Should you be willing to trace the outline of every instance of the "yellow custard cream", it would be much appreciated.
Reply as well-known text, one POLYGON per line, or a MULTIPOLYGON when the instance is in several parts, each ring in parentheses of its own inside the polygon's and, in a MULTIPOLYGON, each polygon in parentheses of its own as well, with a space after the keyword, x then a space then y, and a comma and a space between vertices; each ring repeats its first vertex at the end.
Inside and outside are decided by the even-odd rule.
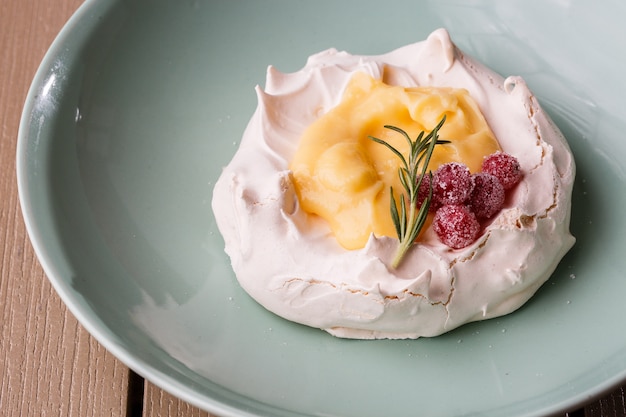
POLYGON ((479 172, 484 157, 499 150, 498 143, 477 106, 465 89, 438 87, 411 87, 391 86, 360 71, 351 77, 339 104, 310 125, 300 138, 298 148, 289 168, 293 173, 293 180, 301 207, 307 212, 321 216, 328 222, 336 239, 346 249, 364 248, 372 232, 377 236, 397 236, 389 211, 389 189, 402 190, 398 172, 401 162, 392 152, 369 139, 370 135, 385 140, 404 155, 408 154, 408 144, 403 136, 383 126, 390 125, 401 128, 413 139, 422 131, 430 131, 438 124, 440 116, 446 114, 446 122, 438 134, 444 139, 455 138, 450 144, 435 147, 429 168, 434 171, 445 162, 462 162, 473 172, 479 172))
POLYGON ((366 339, 379 338, 412 338, 436 336, 466 323, 507 314, 522 306, 552 274, 558 263, 574 243, 569 226, 575 163, 565 140, 520 77, 503 78, 459 50, 441 28, 424 40, 378 56, 354 55, 332 49, 311 56, 302 70, 286 74, 269 67, 264 90, 257 86, 258 106, 244 133, 240 147, 215 185, 212 207, 237 279, 245 291, 265 308, 286 319, 322 329, 338 337, 366 339), (384 139, 404 153, 408 147, 403 138, 383 125, 393 125, 405 130, 413 138, 434 128, 445 113, 446 122, 438 135, 451 143, 436 146, 430 166, 433 171, 441 164, 452 161, 465 163, 472 172, 479 172, 483 157, 499 150, 517 157, 523 174, 521 182, 508 192, 504 208, 483 227, 477 240, 465 248, 453 250, 440 242, 431 227, 426 227, 397 270, 389 265, 399 242, 389 213, 389 186, 401 191, 398 175, 399 159, 383 146, 368 139, 369 135, 384 139))

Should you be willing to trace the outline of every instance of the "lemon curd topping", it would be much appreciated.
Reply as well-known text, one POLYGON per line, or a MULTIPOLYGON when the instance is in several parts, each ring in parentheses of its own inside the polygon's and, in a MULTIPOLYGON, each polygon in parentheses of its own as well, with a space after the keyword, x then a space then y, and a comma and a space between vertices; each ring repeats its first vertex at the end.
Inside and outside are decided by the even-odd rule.
POLYGON ((474 100, 465 89, 441 87, 403 87, 390 85, 358 71, 350 80, 339 104, 310 125, 302 135, 295 155, 290 164, 295 188, 302 208, 308 213, 320 216, 327 221, 338 242, 345 248, 350 250, 363 248, 371 235, 395 237, 396 233, 389 211, 389 195, 391 186, 397 194, 402 191, 398 173, 401 161, 390 151, 367 138, 372 136, 385 140, 403 154, 408 152, 408 144, 405 138, 383 126, 391 125, 401 128, 413 139, 422 131, 429 133, 446 114, 446 121, 439 133, 439 138, 450 141, 435 148, 428 169, 433 171, 446 162, 460 162, 468 166, 471 172, 479 172, 484 157, 500 150, 499 144, 474 100))

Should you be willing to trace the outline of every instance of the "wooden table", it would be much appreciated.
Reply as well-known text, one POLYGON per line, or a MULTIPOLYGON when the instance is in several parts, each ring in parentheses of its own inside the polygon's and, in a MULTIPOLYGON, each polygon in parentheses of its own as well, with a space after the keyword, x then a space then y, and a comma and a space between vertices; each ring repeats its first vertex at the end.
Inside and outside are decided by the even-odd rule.
MULTIPOLYGON (((22 108, 30 83, 45 52, 60 29, 80 4, 82 0, 0 0, 0 244, 0 307, 1 317, 0 358, 0 415, 5 416, 212 416, 163 391, 135 374, 103 348, 74 318, 52 288, 35 256, 24 226, 18 199, 15 166, 18 126, 22 108)), ((626 417, 626 384, 611 394, 580 409, 570 411, 569 416, 626 417)))

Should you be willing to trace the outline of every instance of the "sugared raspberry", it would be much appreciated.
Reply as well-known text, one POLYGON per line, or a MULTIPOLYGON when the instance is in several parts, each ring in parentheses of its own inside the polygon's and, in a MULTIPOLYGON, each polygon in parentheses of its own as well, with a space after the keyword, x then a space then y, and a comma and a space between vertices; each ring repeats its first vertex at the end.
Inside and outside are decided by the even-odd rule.
POLYGON ((433 198, 436 202, 436 206, 451 205, 456 205, 463 204, 469 197, 473 186, 471 173, 466 165, 459 163, 454 162, 441 165, 435 172, 433 176, 433 198))
POLYGON ((482 172, 473 175, 474 185, 469 201, 469 206, 478 219, 488 219, 501 210, 505 199, 505 191, 499 180, 492 174, 482 172))
POLYGON ((461 205, 445 205, 437 210, 433 222, 433 229, 437 234, 441 242, 454 249, 460 249, 466 247, 475 241, 480 231, 480 225, 476 217, 467 206, 461 205))
POLYGON ((517 159, 513 156, 503 152, 497 152, 485 158, 482 165, 482 171, 494 175, 501 183, 505 190, 511 189, 513 187, 521 181, 522 175, 520 165, 517 159))

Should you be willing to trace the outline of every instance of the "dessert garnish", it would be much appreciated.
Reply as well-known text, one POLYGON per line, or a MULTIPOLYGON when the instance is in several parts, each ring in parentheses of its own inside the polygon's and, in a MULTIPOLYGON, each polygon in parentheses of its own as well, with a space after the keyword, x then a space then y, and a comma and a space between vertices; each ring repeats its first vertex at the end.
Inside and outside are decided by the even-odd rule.
MULTIPOLYGON (((401 194, 399 198, 400 202, 400 212, 394 195, 393 187, 390 187, 390 212, 400 242, 392 261, 391 266, 397 268, 405 255, 415 241, 426 222, 432 198, 432 181, 428 181, 428 195, 418 203, 418 197, 435 145, 449 143, 449 140, 438 140, 438 132, 445 122, 445 114, 436 127, 427 136, 423 130, 414 141, 410 137, 403 129, 390 125, 385 125, 384 127, 395 131, 403 135, 409 145, 409 152, 408 159, 399 151, 386 141, 372 136, 367 136, 372 140, 387 147, 401 160, 402 165, 398 170, 400 181, 407 195, 401 194), (408 199, 408 215, 406 201, 408 199)), ((432 172, 427 175, 432 179, 432 172)))

